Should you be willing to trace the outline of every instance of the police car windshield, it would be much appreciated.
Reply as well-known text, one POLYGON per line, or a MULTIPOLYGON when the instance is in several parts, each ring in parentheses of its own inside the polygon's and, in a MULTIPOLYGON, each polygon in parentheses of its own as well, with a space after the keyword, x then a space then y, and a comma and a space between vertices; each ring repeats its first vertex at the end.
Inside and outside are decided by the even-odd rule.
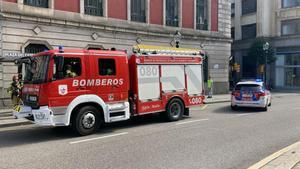
POLYGON ((255 84, 240 84, 236 86, 235 89, 235 90, 242 91, 251 91, 258 92, 262 91, 262 86, 255 84))
POLYGON ((46 78, 47 71, 50 57, 48 56, 37 56, 39 57, 35 57, 33 62, 25 67, 26 71, 24 79, 24 82, 25 84, 32 83, 36 84, 45 82, 46 78))

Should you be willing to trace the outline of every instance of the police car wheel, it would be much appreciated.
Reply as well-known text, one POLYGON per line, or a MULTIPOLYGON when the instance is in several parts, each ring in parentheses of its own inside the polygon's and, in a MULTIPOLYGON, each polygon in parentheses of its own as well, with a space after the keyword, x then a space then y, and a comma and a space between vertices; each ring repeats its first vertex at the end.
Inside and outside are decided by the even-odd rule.
POLYGON ((231 110, 237 110, 237 106, 235 106, 231 105, 231 110))
POLYGON ((97 130, 100 126, 101 123, 100 114, 99 110, 92 106, 85 106, 81 108, 80 108, 76 116, 73 120, 74 120, 72 123, 73 128, 77 134, 81 135, 82 136, 91 134, 97 130))
POLYGON ((168 103, 166 113, 165 111, 166 120, 169 121, 176 121, 182 118, 184 111, 185 111, 184 106, 181 100, 176 98, 174 99, 173 99, 168 103))
POLYGON ((264 111, 268 111, 268 102, 264 108, 261 109, 264 111))

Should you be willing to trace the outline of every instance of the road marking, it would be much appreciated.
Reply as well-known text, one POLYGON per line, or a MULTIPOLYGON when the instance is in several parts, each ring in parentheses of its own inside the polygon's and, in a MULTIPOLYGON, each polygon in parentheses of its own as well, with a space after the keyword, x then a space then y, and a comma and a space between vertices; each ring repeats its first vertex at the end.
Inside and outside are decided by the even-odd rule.
POLYGON ((248 169, 259 169, 266 165, 275 159, 287 152, 295 148, 296 147, 300 146, 300 141, 298 142, 297 142, 276 152, 267 157, 255 164, 249 167, 248 169))
POLYGON ((244 116, 253 115, 255 113, 245 113, 241 114, 237 114, 236 116, 244 116))
POLYGON ((209 105, 204 105, 201 109, 201 110, 205 110, 208 106, 209 105))
POLYGON ((76 141, 70 142, 70 144, 75 144, 85 142, 97 140, 107 138, 118 136, 124 135, 128 134, 128 132, 125 132, 121 133, 109 135, 99 137, 87 139, 76 141))
POLYGON ((180 125, 185 124, 198 122, 210 120, 208 119, 200 119, 198 120, 194 120, 183 122, 176 123, 176 125, 180 125))

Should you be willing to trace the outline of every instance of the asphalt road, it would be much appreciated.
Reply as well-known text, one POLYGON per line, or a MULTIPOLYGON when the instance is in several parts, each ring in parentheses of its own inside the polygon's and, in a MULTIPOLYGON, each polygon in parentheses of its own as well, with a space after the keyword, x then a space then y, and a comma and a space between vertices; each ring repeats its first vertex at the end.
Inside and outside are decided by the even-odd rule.
POLYGON ((149 116, 107 126, 96 134, 84 137, 76 137, 68 129, 39 127, 32 125, 7 128, 0 129, 0 168, 43 168, 61 168, 72 169, 76 168, 127 169, 169 168, 174 169, 241 169, 246 168, 274 152, 300 140, 300 95, 287 96, 274 96, 272 106, 267 113, 252 109, 248 110, 231 111, 228 103, 211 104, 203 110, 193 110, 190 117, 180 121, 170 123, 164 122, 157 116, 149 116))

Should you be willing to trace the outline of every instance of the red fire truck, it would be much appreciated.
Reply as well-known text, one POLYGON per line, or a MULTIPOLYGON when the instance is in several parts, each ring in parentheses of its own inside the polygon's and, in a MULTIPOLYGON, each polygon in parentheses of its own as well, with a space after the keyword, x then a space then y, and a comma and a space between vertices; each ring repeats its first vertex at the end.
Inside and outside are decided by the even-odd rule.
POLYGON ((189 108, 192 106, 202 105, 204 98, 202 71, 202 57, 203 51, 194 49, 165 47, 141 45, 138 45, 133 48, 133 54, 128 58, 126 51, 108 50, 88 50, 66 49, 52 50, 39 53, 31 57, 19 59, 17 63, 25 65, 26 70, 22 95, 23 104, 15 107, 14 116, 18 118, 26 118, 39 125, 48 126, 72 126, 77 133, 81 135, 87 135, 92 133, 99 128, 102 123, 108 123, 126 120, 133 116, 141 115, 160 112, 169 121, 175 121, 181 119, 183 115, 189 115, 189 108))

